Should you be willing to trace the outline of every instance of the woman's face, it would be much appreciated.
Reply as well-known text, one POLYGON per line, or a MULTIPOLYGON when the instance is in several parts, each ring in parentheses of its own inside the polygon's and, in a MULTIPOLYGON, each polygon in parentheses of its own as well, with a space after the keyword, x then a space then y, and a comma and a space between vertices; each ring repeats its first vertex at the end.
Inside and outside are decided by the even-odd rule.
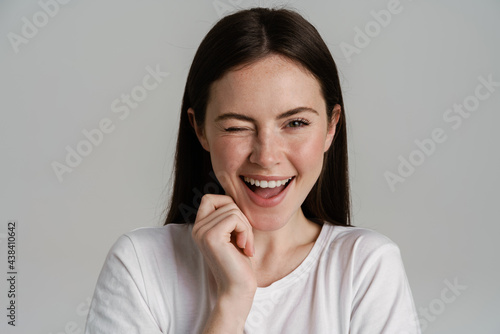
MULTIPOLYGON (((330 129, 328 128, 326 109, 319 82, 308 71, 286 58, 276 55, 272 55, 243 68, 229 72, 211 86, 204 127, 196 129, 200 141, 205 150, 209 151, 214 171, 226 194, 232 197, 255 229, 269 231, 281 228, 291 219, 299 217, 301 206, 320 174, 325 153, 331 144, 340 112, 340 106, 336 104, 330 129), (260 181, 259 186, 250 184, 256 180, 260 181), (288 183, 280 185, 281 181, 291 179, 288 183)), ((193 118, 193 109, 187 111, 193 118)))

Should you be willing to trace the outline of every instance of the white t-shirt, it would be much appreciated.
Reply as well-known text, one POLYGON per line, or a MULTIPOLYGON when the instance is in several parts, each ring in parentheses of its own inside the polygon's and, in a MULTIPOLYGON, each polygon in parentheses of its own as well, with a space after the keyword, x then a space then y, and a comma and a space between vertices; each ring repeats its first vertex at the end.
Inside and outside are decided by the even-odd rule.
MULTIPOLYGON (((245 325, 245 333, 301 333, 372 334, 420 334, 416 311, 398 246, 388 238, 379 233, 366 228, 338 226, 325 223, 311 251, 300 265, 291 273, 267 287, 257 288, 253 304, 245 325)), ((98 279, 86 324, 85 334, 116 333, 201 333, 215 302, 216 285, 206 264, 191 236, 192 224, 172 224, 162 227, 141 228, 122 235, 111 248, 98 279)))

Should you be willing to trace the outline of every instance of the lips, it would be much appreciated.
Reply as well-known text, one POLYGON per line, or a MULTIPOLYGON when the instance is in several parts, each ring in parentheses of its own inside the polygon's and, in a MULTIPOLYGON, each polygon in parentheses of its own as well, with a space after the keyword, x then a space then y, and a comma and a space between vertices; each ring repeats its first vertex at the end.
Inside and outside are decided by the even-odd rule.
POLYGON ((240 178, 245 185, 246 191, 248 195, 253 202, 259 206, 266 207, 271 207, 279 204, 283 199, 288 191, 290 184, 295 180, 295 175, 285 184, 281 186, 273 188, 263 188, 252 185, 244 181, 244 177, 240 176, 240 178))
MULTIPOLYGON (((272 193, 272 196, 260 196, 267 199, 268 198, 273 197, 277 195, 283 191, 288 185, 294 177, 292 177, 282 185, 280 181, 279 186, 278 186, 274 184, 272 186, 268 186, 268 181, 263 181, 265 182, 265 186, 258 185, 253 182, 254 181, 252 178, 252 182, 249 182, 248 178, 241 176, 240 178, 244 181, 245 185, 253 192, 256 193, 260 192, 264 192, 263 188, 264 189, 270 189, 265 191, 266 192, 268 193, 272 193)), ((274 182, 276 181, 269 181, 269 183, 274 182)))

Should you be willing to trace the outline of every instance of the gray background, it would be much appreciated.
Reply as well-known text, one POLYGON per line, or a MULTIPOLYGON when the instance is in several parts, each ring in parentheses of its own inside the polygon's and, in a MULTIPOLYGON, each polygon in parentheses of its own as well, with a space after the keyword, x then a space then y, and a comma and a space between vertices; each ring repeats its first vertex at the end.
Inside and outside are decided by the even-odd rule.
MULTIPOLYGON (((273 6, 284 2, 243 0, 139 1, 72 1, 49 9, 53 15, 43 14, 42 5, 53 1, 10 1, 0 3, 0 90, 2 115, 0 125, 0 266, 0 333, 82 333, 88 304, 106 254, 118 236, 136 227, 161 225, 167 198, 182 94, 190 62, 202 38, 225 11, 258 5, 273 6), (9 219, 18 220, 17 253, 18 276, 17 327, 7 326, 6 231, 9 219), (70 173, 64 173, 60 182, 51 164, 65 162, 68 146, 73 149, 86 138, 81 131, 95 129, 105 117, 115 126, 70 173), (137 95, 148 67, 170 73, 127 115, 113 112, 112 103, 135 89, 137 95), (23 27, 36 19, 40 28, 16 48, 9 39, 15 34, 22 37, 23 27)), ((425 333, 500 333, 500 280, 498 235, 499 141, 500 87, 495 87, 459 125, 444 118, 455 104, 472 103, 481 77, 500 83, 500 1, 402 0, 386 26, 378 24, 371 12, 385 10, 395 1, 289 1, 287 6, 298 9, 322 34, 336 60, 341 76, 347 115, 354 224, 384 233, 400 246, 408 276, 425 333), (418 160, 414 171, 391 189, 384 175, 388 172, 398 173, 399 158, 418 160), (419 154, 416 142, 429 139, 438 127, 447 138, 428 155, 419 154), (371 28, 369 45, 361 45, 355 34, 371 28), (359 49, 350 55, 342 50, 348 44, 359 49), (462 287, 454 292, 447 285, 456 283, 462 287)))

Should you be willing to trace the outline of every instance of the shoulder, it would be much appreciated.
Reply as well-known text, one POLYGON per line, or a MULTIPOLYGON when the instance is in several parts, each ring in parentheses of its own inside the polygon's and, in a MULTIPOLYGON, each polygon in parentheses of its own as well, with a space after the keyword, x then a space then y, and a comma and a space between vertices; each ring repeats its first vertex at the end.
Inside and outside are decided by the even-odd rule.
POLYGON ((329 236, 330 246, 335 246, 354 247, 359 250, 365 250, 370 251, 381 248, 388 247, 398 247, 397 244, 388 237, 381 233, 371 229, 361 227, 343 226, 329 224, 325 224, 325 227, 330 230, 329 236))
POLYGON ((191 238, 192 224, 169 224, 164 226, 154 227, 144 227, 135 229, 124 234, 123 236, 128 237, 134 244, 157 243, 163 243, 167 240, 173 239, 175 240, 180 238, 181 239, 191 238))
POLYGON ((330 249, 330 263, 341 274, 332 275, 334 282, 337 282, 348 303, 347 307, 351 310, 349 326, 352 332, 364 332, 363 329, 370 328, 371 332, 378 333, 386 332, 395 333, 420 333, 415 322, 417 318, 412 295, 398 245, 388 237, 381 233, 367 228, 343 226, 331 226, 330 249))
POLYGON ((191 236, 192 224, 170 224, 159 227, 146 227, 138 228, 123 234, 115 241, 110 251, 111 254, 118 254, 127 255, 146 256, 158 253, 168 253, 172 254, 178 247, 187 247, 191 246, 193 242, 191 236))
POLYGON ((392 261, 399 261, 400 255, 400 251, 398 245, 388 237, 381 233, 371 229, 361 227, 341 226, 329 224, 324 226, 328 229, 328 233, 327 247, 330 253, 352 263, 368 265, 371 263, 378 261, 382 258, 392 261))

